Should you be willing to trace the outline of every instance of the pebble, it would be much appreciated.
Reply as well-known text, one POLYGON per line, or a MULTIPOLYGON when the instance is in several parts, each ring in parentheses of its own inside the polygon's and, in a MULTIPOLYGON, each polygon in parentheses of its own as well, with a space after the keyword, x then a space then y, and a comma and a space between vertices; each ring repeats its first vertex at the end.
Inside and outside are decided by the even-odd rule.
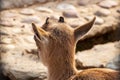
POLYGON ((12 50, 10 49, 15 49, 15 45, 11 44, 7 44, 9 45, 5 45, 5 48, 9 49, 12 50))
POLYGON ((100 0, 91 0, 93 1, 89 0, 89 4, 92 4, 90 3, 95 4, 96 4, 102 1, 100 0))
POLYGON ((0 21, 0 25, 4 26, 11 27, 15 26, 16 22, 12 21, 14 20, 12 19, 5 18, 5 19, 0 21))
POLYGON ((47 2, 47 0, 36 0, 41 3, 47 2))
POLYGON ((0 34, 1 36, 4 35, 10 35, 4 30, 0 30, 0 34))
POLYGON ((70 18, 77 18, 78 16, 78 15, 77 11, 73 10, 66 10, 64 11, 63 12, 63 16, 70 18))
POLYGON ((27 36, 23 38, 25 42, 29 43, 33 43, 34 42, 33 38, 33 34, 32 36, 27 36))
POLYGON ((96 17, 96 19, 95 24, 96 24, 100 25, 104 23, 104 20, 102 18, 98 17, 96 17))
POLYGON ((35 9, 41 12, 45 12, 52 13, 54 12, 50 9, 45 7, 39 7, 35 8, 35 9))
POLYGON ((100 16, 107 16, 112 13, 111 12, 111 11, 107 9, 101 9, 97 11, 96 10, 95 15, 100 16))
POLYGON ((120 9, 118 9, 117 12, 120 13, 120 9))
POLYGON ((57 5, 57 9, 64 10, 76 10, 75 6, 72 5, 67 3, 61 3, 57 5))
POLYGON ((85 19, 89 21, 93 19, 93 16, 85 16, 85 19))
POLYGON ((0 40, 2 41, 0 42, 7 44, 13 43, 12 42, 12 38, 4 38, 0 40))
POLYGON ((22 14, 27 15, 31 15, 35 13, 36 12, 32 9, 23 9, 19 12, 22 14))
POLYGON ((21 29, 19 28, 14 28, 14 30, 13 28, 11 32, 17 34, 21 33, 21 29))
MULTIPOLYGON (((102 18, 98 17, 96 17, 95 24, 100 25, 104 23, 104 20, 102 18)), ((86 16, 85 19, 89 20, 89 21, 93 19, 93 17, 91 16, 86 16)))
POLYGON ((69 25, 74 28, 76 28, 77 27, 85 24, 85 22, 81 20, 71 20, 73 21, 69 22, 69 25))
POLYGON ((40 21, 39 17, 35 16, 29 16, 24 18, 23 18, 21 22, 26 23, 30 23, 34 22, 35 23, 39 23, 40 21))
POLYGON ((79 0, 78 3, 80 6, 84 6, 88 4, 89 0, 79 0))
POLYGON ((6 13, 2 13, 1 15, 7 18, 11 18, 19 16, 15 13, 8 12, 6 13))
POLYGON ((51 15, 50 18, 54 20, 59 20, 60 15, 51 15))
POLYGON ((105 1, 101 1, 98 5, 104 8, 109 8, 117 6, 118 4, 116 1, 112 0, 103 0, 105 1))

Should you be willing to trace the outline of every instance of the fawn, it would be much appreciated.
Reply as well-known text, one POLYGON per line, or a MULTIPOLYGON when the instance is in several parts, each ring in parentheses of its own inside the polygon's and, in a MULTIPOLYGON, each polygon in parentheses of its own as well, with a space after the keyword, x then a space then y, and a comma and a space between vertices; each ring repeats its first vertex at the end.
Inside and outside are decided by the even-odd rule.
POLYGON ((119 72, 114 70, 103 68, 95 68, 83 70, 78 71, 75 66, 75 51, 76 45, 79 39, 90 30, 94 23, 96 18, 94 16, 93 20, 92 20, 85 24, 81 26, 79 26, 75 28, 70 27, 66 22, 65 22, 63 17, 60 17, 58 21, 57 20, 53 20, 49 18, 47 18, 45 23, 41 26, 43 27, 38 27, 33 23, 32 22, 32 26, 35 36, 34 34, 34 39, 38 48, 38 55, 43 63, 48 69, 48 80, 120 80, 119 77, 119 72))

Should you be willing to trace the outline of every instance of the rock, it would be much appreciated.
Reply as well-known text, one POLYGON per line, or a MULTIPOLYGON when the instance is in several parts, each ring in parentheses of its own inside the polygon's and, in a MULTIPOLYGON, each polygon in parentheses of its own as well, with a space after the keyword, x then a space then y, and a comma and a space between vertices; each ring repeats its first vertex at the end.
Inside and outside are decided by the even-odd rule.
POLYGON ((21 29, 17 28, 14 28, 14 30, 13 28, 11 32, 15 34, 20 34, 22 32, 21 29))
POLYGON ((22 14, 27 15, 31 15, 35 13, 36 12, 32 9, 29 9, 25 8, 27 9, 23 9, 19 12, 22 14))
POLYGON ((4 45, 4 48, 11 50, 15 49, 16 46, 13 44, 6 44, 8 45, 4 45))
POLYGON ((81 6, 84 6, 88 4, 89 0, 78 0, 78 4, 81 6))
POLYGON ((6 38, 2 38, 1 36, 0 44, 1 43, 9 44, 13 42, 13 40, 12 39, 7 37, 6 38))
POLYGON ((51 15, 50 18, 54 20, 59 20, 59 17, 61 16, 57 15, 51 15))
POLYGON ((18 16, 18 14, 8 11, 9 12, 5 12, 1 13, 1 15, 7 18, 14 18, 18 16))
POLYGON ((116 1, 112 0, 103 0, 105 1, 101 1, 98 5, 104 8, 109 8, 117 6, 118 4, 116 1))
POLYGON ((85 16, 85 19, 89 21, 93 19, 93 16, 85 16))
POLYGON ((57 9, 64 10, 76 10, 75 6, 72 5, 67 3, 61 3, 57 5, 57 9))
POLYGON ((95 23, 96 24, 100 25, 104 23, 104 20, 102 18, 98 17, 97 16, 95 23))
POLYGON ((93 1, 89 0, 89 3, 87 4, 93 3, 91 4, 96 4, 102 1, 100 0, 91 0, 93 1))
POLYGON ((71 27, 75 28, 79 26, 84 25, 86 21, 81 19, 69 19, 69 22, 68 22, 71 27))
POLYGON ((11 73, 15 76, 16 79, 21 80, 29 80, 27 79, 32 80, 30 79, 34 80, 36 78, 41 76, 41 78, 45 78, 46 75, 47 77, 47 75, 46 71, 47 72, 46 68, 42 65, 40 61, 37 60, 39 59, 33 59, 38 57, 32 54, 30 54, 22 55, 22 53, 18 51, 16 52, 12 51, 14 52, 5 53, 7 54, 2 54, 2 63, 4 63, 3 67, 4 71, 5 76, 6 75, 10 72, 11 73))
POLYGON ((119 50, 119 48, 115 47, 115 44, 119 42, 115 42, 113 43, 108 43, 100 45, 95 45, 92 49, 83 51, 82 52, 78 52, 76 55, 76 59, 77 59, 81 62, 82 62, 84 66, 93 66, 100 67, 98 66, 102 65, 106 67, 108 67, 114 69, 119 69, 119 65, 118 67, 119 64, 120 66, 119 59, 116 58, 120 55, 119 50), (112 66, 107 66, 110 65, 112 66), (117 67, 112 67, 115 66, 117 67), (113 62, 115 63, 112 63, 113 62))
POLYGON ((33 36, 32 34, 32 36, 28 36, 23 38, 26 43, 34 43, 33 36))
POLYGON ((39 7, 35 8, 35 9, 41 12, 53 13, 54 12, 50 9, 45 7, 39 7))
POLYGON ((0 25, 10 27, 16 26, 14 25, 18 24, 20 23, 17 21, 12 20, 14 19, 9 18, 3 18, 5 19, 1 19, 0 24, 0 25))
POLYGON ((118 9, 117 12, 120 13, 120 9, 118 9))
POLYGON ((92 4, 96 4, 102 1, 100 0, 91 0, 93 1, 89 0, 79 0, 77 1, 78 5, 83 6, 89 5, 92 4))
MULTIPOLYGON (((98 17, 96 17, 95 24, 96 24, 100 25, 104 23, 104 20, 102 18, 98 17)), ((91 16, 85 16, 85 19, 89 20, 89 21, 93 19, 93 17, 91 16)))
POLYGON ((43 3, 47 2, 49 0, 37 0, 38 2, 43 3))
POLYGON ((0 35, 8 35, 8 33, 6 31, 0 30, 0 35))
POLYGON ((24 18, 23 18, 21 22, 26 23, 30 23, 34 22, 35 23, 39 23, 40 21, 39 17, 35 16, 29 16, 24 18))
POLYGON ((119 68, 120 64, 120 54, 113 59, 113 60, 106 64, 106 67, 118 70, 120 70, 120 66, 119 68))
POLYGON ((63 16, 70 18, 77 18, 78 16, 78 15, 77 11, 73 10, 66 10, 64 11, 63 12, 63 16))
POLYGON ((100 9, 94 13, 96 14, 94 15, 101 16, 107 16, 111 14, 111 11, 107 9, 100 9))
POLYGON ((25 7, 32 4, 37 3, 43 3, 48 1, 46 0, 16 0, 18 1, 14 0, 1 0, 0 4, 1 2, 1 8, 0 6, 1 10, 8 9, 15 8, 18 7, 16 8, 21 7, 25 7))

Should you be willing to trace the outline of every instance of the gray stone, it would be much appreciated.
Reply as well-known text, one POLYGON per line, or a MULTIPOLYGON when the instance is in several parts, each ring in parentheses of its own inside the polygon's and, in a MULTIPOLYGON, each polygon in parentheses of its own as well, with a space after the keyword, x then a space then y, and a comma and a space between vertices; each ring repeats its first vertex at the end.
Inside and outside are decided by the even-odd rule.
POLYGON ((4 10, 5 9, 9 9, 19 7, 27 7, 25 6, 30 5, 36 3, 43 3, 48 1, 46 0, 1 0, 0 4, 1 2, 0 6, 1 4, 1 9, 4 10))
POLYGON ((78 4, 81 6, 84 6, 88 4, 89 0, 78 0, 78 4))
POLYGON ((93 16, 85 16, 85 19, 89 21, 93 19, 93 16))
POLYGON ((22 32, 20 28, 15 28, 10 31, 14 34, 20 34, 22 32))
POLYGON ((37 0, 38 2, 43 3, 49 1, 47 0, 37 0))
POLYGON ((6 44, 8 45, 4 45, 4 48, 11 50, 14 50, 16 46, 13 44, 6 44))
POLYGON ((93 66, 100 67, 98 66, 102 65, 106 67, 108 67, 114 69, 119 69, 119 64, 120 66, 119 59, 116 57, 119 57, 120 53, 119 52, 119 48, 115 47, 115 44, 119 42, 115 42, 113 43, 108 43, 101 45, 95 45, 92 49, 83 51, 82 52, 78 52, 76 55, 76 59, 83 63, 83 66, 93 66))
POLYGON ((34 35, 30 36, 26 36, 23 38, 26 43, 34 43, 33 36, 34 35))
POLYGON ((103 0, 105 1, 101 1, 98 5, 104 8, 109 8, 117 6, 118 4, 116 1, 112 0, 103 0))
POLYGON ((70 18, 77 18, 78 16, 78 15, 77 11, 73 10, 66 10, 64 11, 63 12, 63 16, 70 18))
POLYGON ((13 43, 13 40, 12 39, 7 37, 5 38, 3 38, 1 37, 0 43, 3 43, 8 44, 13 43))
POLYGON ((11 27, 15 26, 17 24, 18 26, 19 22, 17 21, 12 20, 14 19, 8 18, 3 18, 2 20, 1 18, 0 25, 4 26, 11 27))
POLYGON ((52 13, 54 12, 50 9, 45 7, 39 7, 35 8, 35 9, 41 12, 45 12, 52 13))
POLYGON ((51 15, 50 18, 55 20, 59 20, 59 17, 61 16, 57 15, 51 15))
POLYGON ((9 12, 2 12, 1 15, 7 18, 13 18, 18 16, 18 14, 8 11, 9 12))
POLYGON ((79 26, 84 25, 86 21, 81 19, 71 19, 73 18, 69 19, 69 22, 68 22, 71 27, 75 28, 79 26))
POLYGON ((39 23, 40 21, 39 17, 35 16, 29 16, 24 18, 20 21, 22 22, 25 23, 30 23, 34 22, 35 23, 39 23))
POLYGON ((102 1, 100 0, 91 0, 93 1, 89 0, 89 3, 87 4, 93 3, 91 4, 96 4, 102 1))
POLYGON ((107 16, 111 14, 111 11, 107 9, 100 9, 94 13, 96 14, 94 15, 101 16, 107 16))
POLYGON ((72 5, 67 3, 61 3, 57 5, 57 9, 64 10, 76 10, 75 6, 72 5))
POLYGON ((7 77, 9 72, 12 73, 17 80, 26 80, 30 79, 34 80, 36 78, 41 76, 41 78, 43 77, 44 79, 44 76, 47 76, 47 72, 46 74, 47 70, 46 69, 38 59, 34 59, 38 57, 32 54, 29 54, 27 53, 23 55, 23 53, 21 53, 18 51, 16 52, 11 52, 4 54, 2 54, 2 63, 4 63, 3 68, 4 66, 4 73, 7 77))
POLYGON ((104 23, 104 20, 102 18, 98 17, 96 17, 96 19, 95 24, 96 24, 100 25, 104 23))
POLYGON ((120 13, 120 9, 118 9, 117 12, 120 13))
MULTIPOLYGON (((100 25, 104 23, 104 20, 102 18, 98 17, 96 17, 95 24, 96 24, 100 25)), ((89 20, 89 21, 93 19, 93 17, 91 16, 85 16, 85 19, 89 20)))
POLYGON ((36 12, 32 9, 29 9, 25 8, 27 9, 23 9, 19 12, 22 14, 27 15, 31 15, 35 13, 36 12))

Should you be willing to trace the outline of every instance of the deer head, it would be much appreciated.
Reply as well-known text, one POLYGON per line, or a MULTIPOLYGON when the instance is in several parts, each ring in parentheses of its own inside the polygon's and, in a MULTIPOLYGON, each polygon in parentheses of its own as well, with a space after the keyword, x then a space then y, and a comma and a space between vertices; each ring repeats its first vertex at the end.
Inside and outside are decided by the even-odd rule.
POLYGON ((47 66, 49 64, 53 62, 54 64, 54 60, 57 62, 66 58, 69 59, 69 58, 73 58, 73 57, 75 50, 75 46, 78 40, 90 30, 94 23, 95 19, 95 17, 89 22, 81 26, 76 27, 78 28, 73 28, 66 23, 63 17, 60 17, 58 21, 57 21, 47 18, 45 22, 42 26, 43 27, 37 27, 33 22, 32 25, 33 29, 35 36, 34 34, 34 39, 38 48, 39 54, 38 54, 42 62, 47 66))

